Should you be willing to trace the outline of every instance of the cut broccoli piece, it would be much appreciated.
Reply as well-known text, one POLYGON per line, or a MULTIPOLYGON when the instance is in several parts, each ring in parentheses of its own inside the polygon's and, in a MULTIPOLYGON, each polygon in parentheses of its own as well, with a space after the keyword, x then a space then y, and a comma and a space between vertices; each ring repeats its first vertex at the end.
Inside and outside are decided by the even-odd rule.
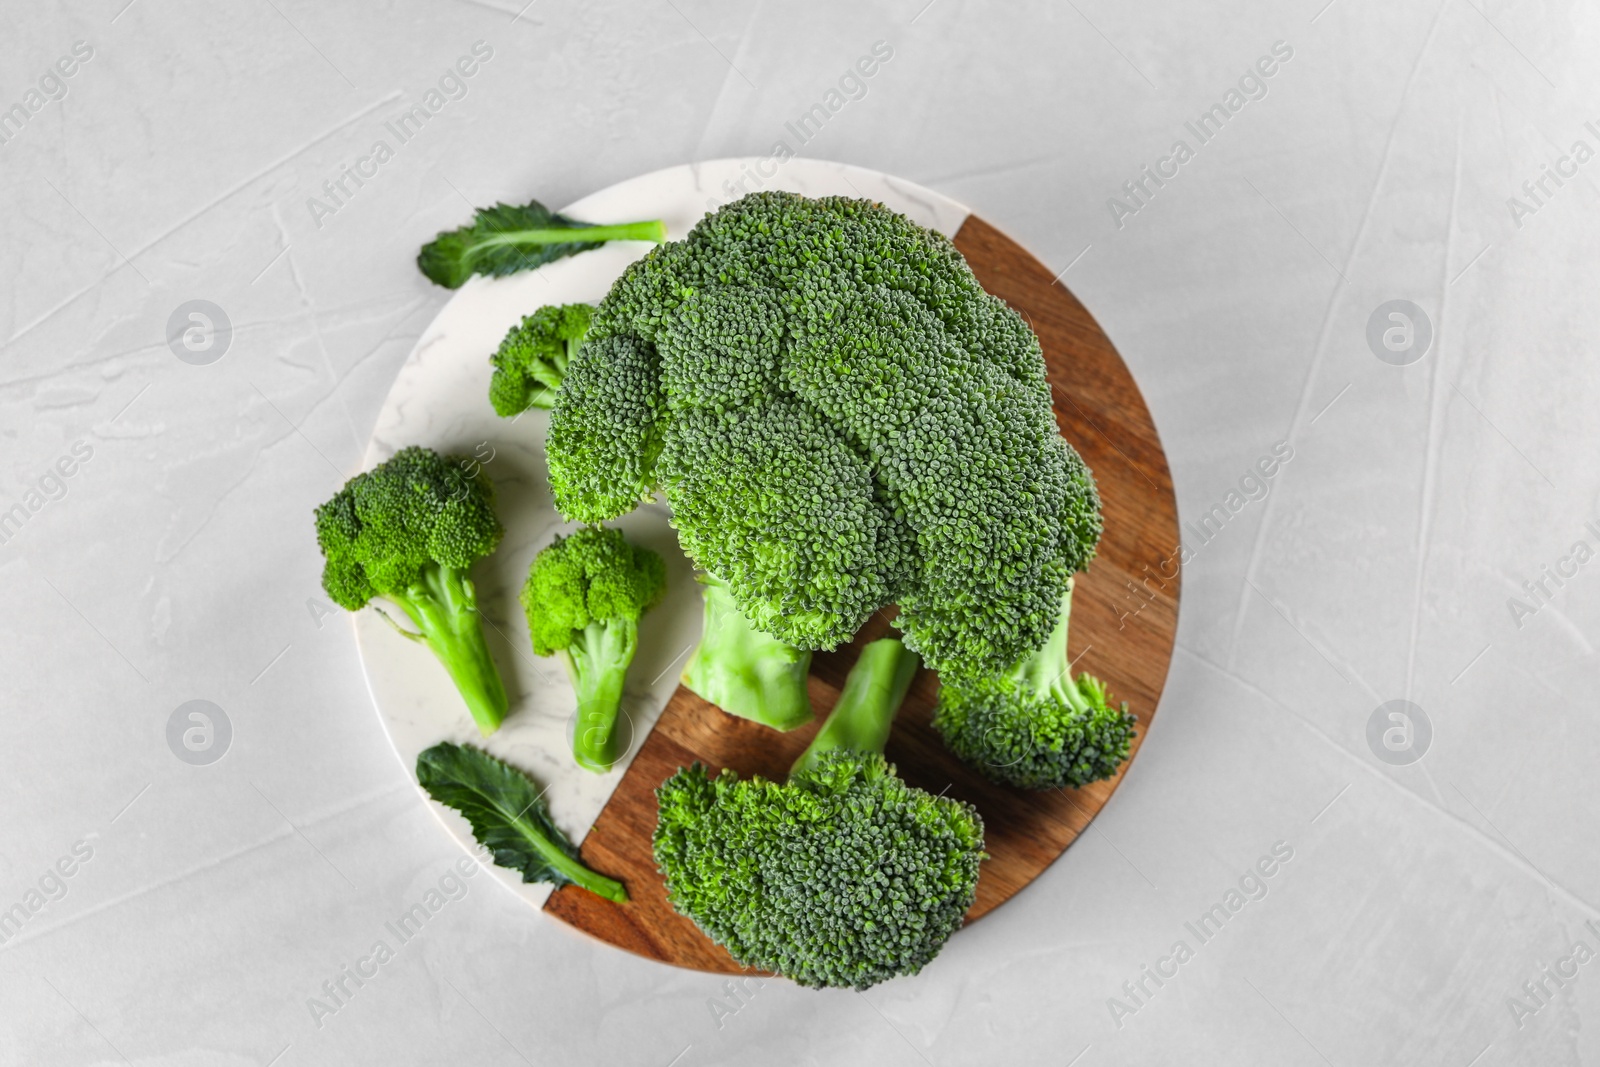
POLYGON ((1077 787, 1112 776, 1128 756, 1137 721, 1124 704, 1112 707, 1105 684, 1084 672, 1074 682, 1066 652, 1072 588, 1062 598, 1056 625, 1044 647, 1007 672, 973 681, 943 682, 933 722, 952 752, 997 782, 1033 789, 1077 787))
POLYGON ((603 774, 617 761, 616 728, 626 672, 636 653, 639 618, 662 600, 666 586, 664 561, 656 552, 630 544, 620 530, 590 526, 564 538, 559 536, 534 558, 520 597, 527 615, 534 653, 543 657, 561 653, 577 698, 577 715, 572 744, 574 756, 580 766, 603 774))
POLYGON ((665 241, 665 225, 659 220, 604 225, 581 222, 550 211, 535 200, 523 205, 498 204, 477 210, 472 223, 452 231, 441 231, 435 239, 422 247, 416 260, 420 271, 434 283, 455 290, 475 274, 502 276, 537 267, 561 258, 600 247, 605 242, 616 240, 665 241))
POLYGON ((937 954, 975 900, 980 863, 984 858, 982 820, 972 805, 906 785, 881 754, 895 714, 918 668, 918 658, 896 638, 867 644, 826 724, 781 785, 758 777, 741 780, 729 769, 713 778, 700 763, 682 769, 657 790, 659 814, 653 849, 671 903, 742 964, 781 974, 804 986, 866 988, 892 977, 917 973, 937 954))
POLYGON ((1086 464, 1059 435, 1039 342, 1020 314, 984 291, 950 241, 873 202, 764 191, 707 215, 684 240, 662 245, 628 268, 596 309, 588 339, 573 359, 552 413, 548 452, 554 501, 565 516, 587 522, 610 520, 663 490, 686 553, 724 583, 732 600, 757 629, 800 649, 833 649, 885 605, 898 603, 904 640, 946 678, 980 678, 1005 671, 1046 643, 1066 584, 1093 556, 1102 529, 1096 488, 1086 464))
POLYGON ((780 730, 792 730, 814 719, 808 692, 808 678, 812 650, 797 648, 755 628, 739 609, 726 584, 710 574, 699 578, 704 588, 704 627, 702 637, 681 678, 685 685, 702 698, 728 712, 780 730))
POLYGON ((349 480, 339 493, 316 509, 317 540, 325 558, 323 587, 334 602, 353 612, 378 597, 397 605, 416 627, 415 633, 395 625, 398 632, 431 648, 452 678, 481 732, 486 736, 498 728, 509 708, 504 688, 486 644, 468 571, 473 562, 493 552, 504 531, 494 511, 492 486, 482 472, 467 474, 466 465, 419 446, 404 448, 382 464, 349 480))
POLYGON ((593 309, 586 303, 544 306, 509 330, 491 359, 494 370, 489 393, 492 406, 501 417, 515 416, 531 408, 551 408, 569 363, 581 344, 589 328, 593 309))

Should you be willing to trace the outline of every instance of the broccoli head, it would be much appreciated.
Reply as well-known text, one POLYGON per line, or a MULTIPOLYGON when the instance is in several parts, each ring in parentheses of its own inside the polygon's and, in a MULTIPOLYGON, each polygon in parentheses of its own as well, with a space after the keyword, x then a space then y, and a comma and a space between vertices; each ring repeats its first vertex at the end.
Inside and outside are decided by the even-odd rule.
POLYGON ((666 586, 664 561, 656 552, 630 544, 620 530, 591 526, 566 537, 559 536, 534 558, 520 597, 527 615, 534 653, 541 656, 562 655, 578 700, 572 750, 580 767, 605 773, 617 760, 615 729, 627 670, 636 654, 639 618, 662 600, 666 586))
POLYGON ((382 464, 349 480, 337 495, 316 509, 316 537, 325 558, 323 587, 334 602, 352 611, 377 598, 388 600, 405 613, 417 630, 397 629, 407 637, 427 644, 447 669, 484 736, 496 730, 507 712, 507 697, 485 641, 468 570, 476 560, 494 551, 504 531, 494 511, 492 486, 480 470, 469 475, 465 464, 415 445, 401 450, 382 464))
POLYGON ((510 329, 490 359, 494 369, 489 395, 493 407, 501 417, 512 417, 532 408, 548 409, 552 406, 568 365, 589 330, 593 309, 586 303, 544 306, 510 329))
POLYGON ((892 720, 918 667, 917 656, 892 637, 866 646, 829 719, 782 785, 757 777, 741 780, 730 770, 713 777, 699 763, 683 769, 661 786, 653 852, 672 904, 743 965, 773 971, 806 986, 867 987, 896 976, 916 973, 937 954, 974 902, 983 849, 983 822, 971 805, 905 784, 881 754, 892 720))
POLYGON ((1032 789, 1077 787, 1112 776, 1128 756, 1136 722, 1125 704, 1111 705, 1105 684, 1085 672, 1073 680, 1066 651, 1072 587, 1061 602, 1056 626, 1045 646, 1011 670, 972 681, 942 683, 933 722, 953 753, 997 782, 1032 789))
POLYGON ((1058 432, 1039 342, 1019 313, 984 291, 951 241, 874 202, 769 192, 750 195, 704 218, 684 240, 662 245, 628 268, 596 309, 587 341, 571 362, 552 415, 547 452, 556 505, 568 517, 592 523, 615 517, 662 489, 687 554, 719 581, 752 625, 792 647, 835 648, 883 606, 897 602, 906 643, 943 674, 978 677, 1007 669, 1045 643, 1067 581, 1091 559, 1101 531, 1099 503, 1090 470, 1058 432))

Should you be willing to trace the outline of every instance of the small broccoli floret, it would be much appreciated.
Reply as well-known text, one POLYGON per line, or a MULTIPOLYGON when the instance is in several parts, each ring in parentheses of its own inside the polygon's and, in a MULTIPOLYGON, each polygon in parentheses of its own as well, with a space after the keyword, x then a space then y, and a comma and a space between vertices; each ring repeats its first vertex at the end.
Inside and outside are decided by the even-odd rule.
POLYGON ((353 612, 378 597, 389 601, 401 609, 416 627, 415 632, 395 627, 407 637, 427 644, 447 669, 484 736, 498 728, 508 709, 507 697, 485 641, 468 570, 476 560, 493 552, 504 531, 494 511, 492 486, 481 471, 468 475, 465 464, 421 447, 407 447, 376 467, 349 480, 340 492, 316 510, 317 539, 325 558, 323 586, 334 602, 353 612))
POLYGON ((531 408, 551 409, 570 360, 588 332, 593 310, 587 303, 544 306, 508 331, 491 359, 494 370, 489 393, 494 410, 503 417, 515 416, 531 408))
POLYGON ((792 730, 814 719, 808 691, 808 675, 813 651, 794 647, 754 627, 740 610, 726 584, 711 574, 699 577, 704 590, 704 625, 702 637, 682 676, 682 683, 702 698, 729 713, 782 731, 792 730))
POLYGON ((559 536, 533 559, 520 599, 526 611, 534 652, 541 657, 561 653, 577 697, 577 717, 573 739, 573 755, 580 766, 603 774, 616 762, 616 727, 626 672, 636 653, 639 617, 659 603, 666 589, 664 560, 656 552, 628 543, 620 530, 591 526, 564 538, 559 536))
POLYGON ((942 683, 933 722, 950 749, 959 757, 997 782, 1033 789, 1077 787, 1112 776, 1128 755, 1136 721, 1125 705, 1112 706, 1104 683, 1084 672, 1074 682, 1066 652, 1072 589, 1062 598, 1056 625, 1044 647, 1008 672, 971 681, 942 683))
POLYGON ((685 550, 701 568, 718 576, 754 627, 799 648, 828 649, 848 640, 875 611, 898 602, 905 641, 946 678, 978 678, 1004 671, 1045 643, 1068 580, 1092 557, 1100 535, 1099 501, 1089 469, 1059 434, 1039 341, 1019 313, 985 291, 949 240, 871 201, 755 193, 706 216, 685 239, 660 246, 628 268, 596 309, 587 342, 573 359, 551 417, 548 457, 557 507, 571 519, 611 519, 662 489, 685 550))
POLYGON ((891 637, 866 646, 825 726, 781 785, 758 777, 741 780, 729 769, 712 778, 699 763, 682 769, 659 788, 654 854, 672 904, 743 965, 779 973, 804 986, 867 988, 888 978, 916 973, 937 954, 974 902, 983 848, 983 823, 969 804, 906 785, 881 755, 894 716, 919 665, 916 655, 891 637))

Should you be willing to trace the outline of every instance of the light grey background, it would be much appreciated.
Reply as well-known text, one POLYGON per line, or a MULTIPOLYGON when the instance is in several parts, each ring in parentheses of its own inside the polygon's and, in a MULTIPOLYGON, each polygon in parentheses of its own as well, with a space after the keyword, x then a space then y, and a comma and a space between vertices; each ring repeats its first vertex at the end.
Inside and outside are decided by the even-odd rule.
POLYGON ((1541 969, 1600 939, 1596 710, 1597 563, 1535 601, 1526 590, 1600 519, 1596 161, 1535 203, 1519 190, 1581 139, 1600 149, 1596 7, 1515 0, 982 4, 969 0, 763 5, 704 0, 506 3, 112 0, 35 5, 6 0, 0 107, 10 108, 81 40, 94 54, 1 150, 0 511, 20 502, 80 440, 93 454, 0 548, 0 910, 19 902, 80 840, 93 854, 0 950, 0 1063, 13 1064, 263 1065, 475 1063, 1159 1064, 1575 1064, 1599 1059, 1600 963, 1557 986, 1541 969), (1189 528, 1180 631, 1165 699, 1137 764, 1089 833, 1014 902, 956 938, 925 974, 858 994, 766 985, 729 1016, 721 980, 659 966, 586 941, 480 878, 319 1028, 306 1005, 461 855, 423 806, 381 735, 343 617, 319 617, 310 512, 356 465, 381 400, 414 338, 447 297, 411 265, 418 243, 495 197, 562 203, 627 176, 687 160, 769 152, 779 137, 804 154, 880 168, 952 194, 1035 250, 1094 311, 1136 374, 1162 431, 1186 524, 1195 524, 1283 440, 1294 457, 1206 543, 1189 528), (438 116, 319 228, 306 204, 479 39, 495 54, 438 116), (164 340, 169 314, 194 298, 216 302, 234 325, 229 351, 209 367, 180 362, 164 340), (179 761, 166 746, 168 716, 188 700, 212 700, 231 719, 232 749, 209 767, 179 761), (1365 341, 1369 314, 1388 300, 1412 300, 1431 318, 1432 349, 1404 368, 1379 360, 1365 341), (1431 749, 1407 767, 1380 760, 1366 740, 1374 708, 1410 699, 1432 721, 1431 749), (894 56, 803 148, 786 128, 881 39, 894 56), (1294 857, 1204 946, 1186 929, 1280 841, 1294 857), (1203 147, 1186 129, 1281 40, 1294 54, 1203 147), (1182 137, 1196 154, 1119 229, 1107 201, 1182 137), (1121 990, 1183 938, 1195 954, 1138 1005, 1121 990))

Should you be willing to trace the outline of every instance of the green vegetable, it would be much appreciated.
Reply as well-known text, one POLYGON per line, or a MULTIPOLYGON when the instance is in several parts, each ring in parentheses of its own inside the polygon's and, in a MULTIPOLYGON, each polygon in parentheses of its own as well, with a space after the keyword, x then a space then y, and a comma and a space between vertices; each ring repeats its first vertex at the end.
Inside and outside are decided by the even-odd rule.
POLYGON ((906 785, 880 754, 895 714, 918 667, 917 657, 895 638, 872 642, 863 651, 829 720, 782 785, 757 777, 741 781, 728 769, 712 778, 699 763, 682 769, 659 788, 654 854, 672 904, 744 965, 774 972, 805 985, 866 988, 894 976, 916 973, 936 955, 974 901, 980 864, 983 858, 983 823, 973 806, 906 785))
POLYGON ((475 839, 492 853, 496 865, 521 872, 524 883, 544 882, 559 886, 574 884, 612 901, 626 902, 629 898, 622 884, 588 869, 580 862, 578 851, 553 822, 538 786, 523 772, 478 749, 445 742, 419 753, 416 769, 419 784, 437 801, 460 812, 470 822, 475 839))
POLYGON ((476 211, 472 224, 450 231, 442 231, 420 250, 416 263, 423 274, 436 284, 451 289, 459 288, 473 274, 501 276, 526 270, 618 240, 665 241, 665 224, 657 220, 605 225, 582 222, 551 212, 535 200, 519 206, 500 203, 476 211))
POLYGON ((1106 685, 1086 672, 1073 681, 1066 652, 1072 588, 1062 597, 1057 623, 1044 647, 1007 672, 969 682, 945 682, 941 688, 933 722, 953 752, 997 782, 1033 789, 1076 787, 1114 775, 1128 755, 1136 721, 1124 705, 1110 706, 1106 685))
POLYGON ((572 357, 576 352, 589 328, 593 309, 586 303, 542 307, 508 332, 491 358, 494 369, 489 395, 495 411, 503 417, 515 416, 531 408, 550 408, 572 357))
POLYGON ((791 646, 755 628, 740 612, 725 583, 707 574, 699 577, 704 589, 704 625, 702 637, 682 676, 682 683, 702 698, 728 712, 779 730, 792 730, 814 719, 808 691, 808 676, 813 651, 791 646))
POLYGON ((493 552, 504 531, 493 509, 493 488, 481 469, 470 475, 463 463, 416 446, 403 449, 382 464, 349 480, 337 495, 316 509, 317 540, 325 558, 322 585, 334 603, 354 611, 378 597, 397 605, 417 628, 415 632, 395 626, 402 635, 428 645, 446 668, 483 735, 491 734, 504 719, 509 702, 487 647, 468 570, 476 560, 493 552))
POLYGON ((985 292, 950 241, 873 202, 766 192, 750 195, 704 218, 684 240, 662 245, 628 268, 596 309, 586 342, 569 364, 551 419, 547 451, 555 503, 565 516, 590 523, 614 518, 663 489, 684 548, 701 569, 716 577, 754 628, 799 649, 836 648, 883 606, 898 602, 905 641, 945 677, 979 677, 1007 670, 1046 642, 1068 581, 1092 556, 1100 534, 1098 499, 1090 471, 1058 432, 1039 342, 1020 314, 985 292))
POLYGON ((577 697, 577 718, 573 739, 573 753, 579 765, 595 772, 607 772, 617 759, 615 730, 626 672, 636 653, 639 618, 662 600, 666 587, 665 564, 656 552, 629 544, 619 530, 590 526, 564 538, 559 536, 534 558, 520 596, 528 619, 534 653, 541 656, 562 654, 577 697))

